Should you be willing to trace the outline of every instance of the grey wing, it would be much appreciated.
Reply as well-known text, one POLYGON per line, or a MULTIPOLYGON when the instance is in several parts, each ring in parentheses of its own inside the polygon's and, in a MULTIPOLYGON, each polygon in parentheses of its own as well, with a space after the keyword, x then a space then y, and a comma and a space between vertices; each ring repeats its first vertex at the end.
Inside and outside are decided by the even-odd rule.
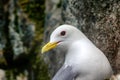
POLYGON ((74 79, 77 74, 78 73, 74 73, 72 70, 72 67, 71 66, 67 66, 67 67, 64 66, 61 68, 60 69, 53 78, 52 80, 74 80, 74 79))

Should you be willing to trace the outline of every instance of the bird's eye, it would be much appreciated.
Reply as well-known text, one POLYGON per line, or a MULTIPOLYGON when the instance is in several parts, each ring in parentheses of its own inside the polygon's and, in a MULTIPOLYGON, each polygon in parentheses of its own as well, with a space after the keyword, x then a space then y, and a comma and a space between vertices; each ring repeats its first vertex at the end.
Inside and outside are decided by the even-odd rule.
POLYGON ((66 33, 66 31, 63 31, 59 34, 62 36, 64 36, 66 33))

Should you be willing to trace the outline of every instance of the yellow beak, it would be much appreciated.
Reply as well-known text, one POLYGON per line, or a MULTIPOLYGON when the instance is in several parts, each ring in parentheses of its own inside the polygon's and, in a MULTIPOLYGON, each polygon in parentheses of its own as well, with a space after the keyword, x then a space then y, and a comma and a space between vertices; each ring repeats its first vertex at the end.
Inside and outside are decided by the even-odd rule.
POLYGON ((59 42, 49 42, 44 46, 42 48, 41 53, 44 53, 56 47, 58 43, 59 42))

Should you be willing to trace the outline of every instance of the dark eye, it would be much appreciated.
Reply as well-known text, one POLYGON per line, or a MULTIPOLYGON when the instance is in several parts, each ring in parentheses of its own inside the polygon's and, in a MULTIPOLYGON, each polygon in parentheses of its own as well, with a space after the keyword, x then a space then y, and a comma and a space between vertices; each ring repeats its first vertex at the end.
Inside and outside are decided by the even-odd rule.
POLYGON ((67 33, 64 31, 63 31, 59 34, 62 36, 63 36, 67 33))

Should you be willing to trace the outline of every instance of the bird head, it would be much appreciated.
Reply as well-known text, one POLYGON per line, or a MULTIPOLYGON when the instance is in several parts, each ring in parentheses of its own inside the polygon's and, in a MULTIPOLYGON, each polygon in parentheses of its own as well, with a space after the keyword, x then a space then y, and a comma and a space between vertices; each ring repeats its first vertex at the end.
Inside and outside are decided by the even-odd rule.
POLYGON ((77 28, 74 28, 76 27, 69 25, 65 24, 63 25, 62 25, 55 29, 52 33, 50 37, 50 41, 44 46, 42 48, 41 52, 43 53, 48 51, 52 49, 57 47, 62 48, 66 49, 64 50, 68 49, 68 48, 72 43, 73 42, 80 39, 80 37, 85 36, 81 33, 80 32, 77 28), (79 37, 77 36, 80 35, 79 37))

